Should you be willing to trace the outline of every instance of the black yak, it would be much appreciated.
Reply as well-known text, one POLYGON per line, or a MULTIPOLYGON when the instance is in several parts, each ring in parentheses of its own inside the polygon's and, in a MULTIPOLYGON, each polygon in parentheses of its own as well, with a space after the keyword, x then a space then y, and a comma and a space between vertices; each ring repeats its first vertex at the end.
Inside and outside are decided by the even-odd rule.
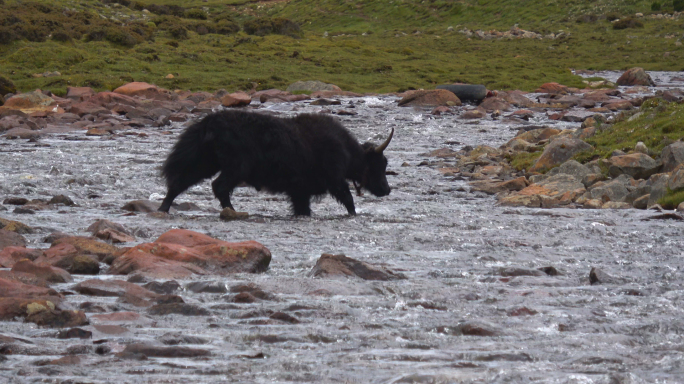
POLYGON ((222 207, 234 209, 229 198, 233 189, 243 182, 255 188, 289 195, 295 215, 311 215, 310 202, 313 196, 320 196, 329 193, 345 207, 350 215, 357 214, 347 180, 352 181, 379 197, 391 193, 386 177, 387 160, 383 153, 394 133, 393 129, 386 141, 378 146, 371 143, 360 144, 335 118, 321 114, 301 114, 287 119, 253 112, 228 110, 211 114, 187 128, 181 135, 163 165, 162 174, 169 190, 158 211, 168 212, 174 199, 188 188, 220 172, 219 176, 212 182, 212 188, 222 207))

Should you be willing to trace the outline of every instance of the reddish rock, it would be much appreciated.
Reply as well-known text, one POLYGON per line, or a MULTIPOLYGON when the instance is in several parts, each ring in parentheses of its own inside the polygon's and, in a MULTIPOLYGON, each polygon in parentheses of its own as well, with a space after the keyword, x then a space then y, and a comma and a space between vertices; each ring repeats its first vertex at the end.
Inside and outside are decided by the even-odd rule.
POLYGON ((5 132, 3 136, 7 139, 35 140, 43 136, 41 132, 28 129, 24 128, 14 128, 5 132))
POLYGON ((23 236, 17 233, 3 229, 0 229, 0 252, 6 247, 25 247, 27 243, 23 236))
POLYGON ((252 99, 249 95, 243 92, 235 92, 237 93, 227 94, 221 98, 221 104, 225 107, 240 107, 245 106, 250 104, 252 99))
POLYGON ((616 177, 622 174, 626 174, 636 179, 647 179, 652 175, 658 172, 660 164, 658 163, 648 155, 641 153, 634 153, 626 155, 610 157, 610 162, 609 173, 612 177, 616 177))
POLYGON ((95 255, 101 260, 107 257, 117 254, 120 250, 116 247, 91 237, 75 236, 71 236, 69 237, 63 237, 56 240, 52 243, 52 246, 56 246, 62 244, 71 244, 79 253, 95 255))
POLYGON ((557 136, 561 131, 557 129, 551 128, 542 128, 523 132, 519 133, 516 137, 530 143, 538 143, 541 141, 548 140, 553 137, 557 136))
POLYGON ((371 265, 371 264, 356 260, 342 255, 323 254, 308 275, 312 277, 350 277, 355 276, 365 280, 393 280, 405 278, 403 275, 395 273, 384 268, 371 265))
POLYGON ((26 259, 33 261, 44 255, 43 254, 43 251, 36 249, 30 249, 23 247, 14 246, 6 247, 0 251, 0 267, 7 268, 12 268, 16 262, 21 260, 26 259))
MULTIPOLYGON (((614 99, 604 103, 603 102, 601 106, 611 111, 629 110, 634 107, 632 103, 628 100, 620 99, 614 99)), ((588 111, 593 112, 593 108, 588 111)))
POLYGON ((444 113, 450 113, 451 111, 448 107, 444 106, 439 106, 435 108, 434 108, 431 113, 433 115, 440 115, 444 113))
POLYGON ((100 105, 91 102, 85 101, 87 102, 80 102, 72 105, 69 112, 75 114, 79 116, 91 115, 96 116, 106 114, 112 114, 112 111, 100 105))
POLYGON ((406 92, 405 96, 399 101, 398 106, 402 106, 406 107, 411 106, 423 106, 427 107, 446 106, 460 106, 462 103, 455 94, 447 90, 441 89, 435 90, 419 90, 406 92))
POLYGON ((65 310, 45 309, 47 310, 38 311, 27 315, 24 322, 32 322, 39 326, 55 328, 75 327, 78 326, 87 325, 88 321, 84 312, 77 310, 65 310))
POLYGON ((16 281, 24 284, 36 286, 44 288, 50 288, 50 283, 44 279, 40 278, 35 275, 30 274, 21 272, 0 271, 0 278, 12 281, 16 281))
POLYGON ((549 82, 551 83, 546 83, 540 86, 535 92, 538 93, 547 93, 552 94, 567 93, 569 89, 568 87, 554 82, 549 82))
POLYGON ((464 112, 460 117, 464 119, 480 119, 485 117, 486 116, 486 112, 484 108, 482 108, 478 107, 478 108, 470 110, 464 112))
POLYGON ((126 295, 128 295, 150 300, 156 298, 158 294, 132 283, 120 280, 109 280, 91 279, 82 282, 72 287, 75 291, 85 295, 96 296, 109 296, 120 297, 126 295))
POLYGON ((150 99, 163 100, 171 100, 171 92, 167 90, 158 87, 154 85, 143 82, 131 82, 116 89, 112 92, 133 97, 138 97, 150 99))
POLYGON ((157 278, 177 278, 188 277, 194 274, 217 274, 222 275, 241 272, 256 273, 266 271, 271 259, 271 254, 264 246, 254 241, 248 241, 236 243, 225 242, 199 233, 187 230, 175 229, 162 234, 155 242, 142 244, 130 249, 114 261, 109 273, 116 274, 127 274, 133 272, 141 273, 146 276, 157 278))
POLYGON ((509 92, 499 92, 497 96, 501 98, 508 103, 516 107, 521 108, 529 108, 534 107, 537 103, 528 98, 520 91, 513 91, 509 92))
POLYGON ((77 101, 81 101, 94 95, 95 95, 95 91, 89 87, 67 87, 67 91, 66 98, 71 99, 77 101))
POLYGON ((60 239, 55 242, 53 246, 45 251, 45 261, 54 266, 64 269, 73 274, 99 274, 99 261, 96 256, 84 252, 78 249, 73 245, 66 242, 62 243, 57 243, 60 239))
POLYGON ((507 111, 511 109, 511 105, 502 98, 498 97, 488 97, 483 100, 478 106, 478 108, 481 108, 488 112, 497 111, 497 110, 502 111, 507 111))
POLYGON ((559 174, 550 177, 538 183, 530 185, 520 191, 499 199, 499 205, 512 206, 545 207, 549 208, 571 204, 576 199, 586 192, 584 185, 573 176, 565 174, 559 174))
POLYGON ((655 83, 650 76, 645 72, 643 68, 636 67, 627 70, 617 80, 616 84, 622 86, 655 86, 655 83))
POLYGON ((142 101, 136 98, 129 96, 117 93, 111 92, 100 92, 96 94, 84 100, 84 101, 106 107, 111 110, 116 109, 115 106, 119 105, 135 107, 138 107, 142 105, 142 101))
POLYGON ((31 274, 48 281, 52 283, 60 283, 69 282, 73 280, 68 272, 62 269, 43 264, 36 264, 27 259, 16 262, 12 268, 11 272, 21 272, 31 274))
POLYGON ((523 189, 529 185, 525 177, 520 177, 515 179, 506 181, 491 180, 487 180, 475 181, 469 183, 473 191, 481 191, 490 194, 496 194, 501 192, 518 191, 523 189))
POLYGON ((22 112, 28 113, 43 110, 52 110, 56 105, 55 100, 50 97, 43 94, 40 90, 36 90, 36 91, 14 95, 14 96, 6 100, 3 108, 22 110, 22 112))

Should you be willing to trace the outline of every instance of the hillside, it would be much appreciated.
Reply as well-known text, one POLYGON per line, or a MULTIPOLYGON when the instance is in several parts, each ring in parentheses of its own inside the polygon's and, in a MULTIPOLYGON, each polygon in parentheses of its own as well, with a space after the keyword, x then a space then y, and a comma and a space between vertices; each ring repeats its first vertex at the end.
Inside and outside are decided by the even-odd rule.
POLYGON ((571 74, 570 69, 623 69, 637 65, 649 70, 684 70, 684 16, 660 16, 673 14, 673 2, 665 1, 657 12, 651 1, 577 1, 571 7, 560 1, 435 1, 403 0, 362 1, 304 0, 257 2, 236 0, 178 1, 81 0, 34 1, 0 0, 0 74, 10 78, 20 90, 49 89, 60 95, 69 86, 89 86, 99 89, 111 89, 131 80, 146 81, 165 87, 197 90, 250 89, 255 82, 259 89, 284 88, 293 81, 314 79, 337 84, 345 90, 361 92, 391 92, 414 88, 431 88, 437 84, 453 82, 484 83, 489 89, 534 89, 541 83, 552 81, 581 87, 581 79, 571 74), (495 32, 507 32, 517 25, 516 36, 499 38, 495 32), (620 18, 626 28, 617 30, 613 18, 620 18), (639 11, 644 17, 629 19, 639 11))

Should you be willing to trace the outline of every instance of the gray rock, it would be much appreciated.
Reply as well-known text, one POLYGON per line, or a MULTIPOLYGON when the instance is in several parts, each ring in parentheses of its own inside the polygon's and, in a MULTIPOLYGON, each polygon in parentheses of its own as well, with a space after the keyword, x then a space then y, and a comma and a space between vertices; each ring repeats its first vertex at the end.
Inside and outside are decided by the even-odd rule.
POLYGON ((670 172, 674 170, 680 164, 684 163, 684 142, 679 141, 669 145, 662 149, 661 158, 663 165, 662 172, 670 172))
POLYGON ((629 191, 622 178, 618 178, 611 180, 594 184, 589 190, 591 198, 600 200, 605 202, 609 201, 616 202, 624 202, 629 192, 629 191))
POLYGON ((574 177, 578 180, 582 180, 586 176, 592 173, 592 172, 589 168, 574 160, 569 160, 559 166, 546 173, 550 176, 558 174, 565 174, 570 175, 574 177))
POLYGON ((628 155, 613 156, 610 160, 610 166, 608 172, 611 177, 617 177, 622 174, 628 175, 637 179, 647 179, 658 171, 660 164, 646 154, 638 153, 626 154, 628 155))
POLYGON ((649 178, 648 182, 651 186, 651 191, 648 203, 649 207, 657 203, 657 201, 666 195, 668 191, 668 184, 670 176, 671 175, 663 173, 653 175, 649 178))

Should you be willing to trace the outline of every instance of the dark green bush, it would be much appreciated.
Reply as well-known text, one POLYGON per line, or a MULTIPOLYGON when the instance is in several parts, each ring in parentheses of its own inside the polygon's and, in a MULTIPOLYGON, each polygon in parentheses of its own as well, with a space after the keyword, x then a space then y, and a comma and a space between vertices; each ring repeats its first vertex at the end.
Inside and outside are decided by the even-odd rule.
POLYGON ((620 14, 619 14, 616 12, 610 12, 605 15, 607 21, 611 22, 613 21, 621 18, 620 14))
POLYGON ((187 10, 184 15, 185 17, 190 19, 207 20, 207 13, 199 9, 190 9, 192 10, 187 10))
POLYGON ((577 23, 592 23, 597 21, 598 20, 598 16, 594 15, 583 15, 579 17, 576 20, 577 23))
POLYGON ((178 25, 172 27, 168 30, 172 37, 179 40, 187 39, 188 37, 188 32, 187 30, 184 26, 178 25))
POLYGON ((673 0, 673 7, 674 11, 679 12, 680 12, 684 11, 684 0, 673 0))
POLYGON ((0 95, 5 95, 9 93, 16 93, 16 87, 12 81, 0 75, 0 95))
POLYGON ((216 33, 224 35, 229 35, 237 33, 240 29, 239 25, 231 20, 227 20, 223 19, 225 20, 221 20, 217 23, 216 32, 216 33))
POLYGON ((656 12, 661 10, 662 6, 660 2, 659 2, 656 1, 651 4, 651 10, 656 12))
POLYGON ((270 34, 275 34, 286 35, 296 37, 299 35, 300 28, 298 24, 288 19, 282 18, 267 19, 261 18, 245 22, 244 29, 247 34, 260 36, 264 36, 270 34))
POLYGON ((72 41, 72 37, 70 34, 63 30, 59 30, 52 33, 52 40, 60 42, 67 42, 72 41))
POLYGON ((106 30, 103 28, 94 28, 96 29, 92 29, 85 34, 85 40, 86 42, 95 41, 100 41, 104 40, 107 34, 106 30))
POLYGON ((123 28, 119 27, 111 27, 106 30, 105 39, 110 42, 114 44, 120 45, 124 47, 132 47, 136 45, 139 41, 136 37, 132 35, 129 31, 123 28))
POLYGON ((2 26, 1 28, 0 26, 0 44, 9 44, 14 41, 18 39, 12 28, 2 26))
POLYGON ((632 18, 623 18, 625 19, 621 19, 613 24, 613 29, 619 30, 623 29, 632 28, 643 28, 644 26, 642 22, 636 19, 632 18))

